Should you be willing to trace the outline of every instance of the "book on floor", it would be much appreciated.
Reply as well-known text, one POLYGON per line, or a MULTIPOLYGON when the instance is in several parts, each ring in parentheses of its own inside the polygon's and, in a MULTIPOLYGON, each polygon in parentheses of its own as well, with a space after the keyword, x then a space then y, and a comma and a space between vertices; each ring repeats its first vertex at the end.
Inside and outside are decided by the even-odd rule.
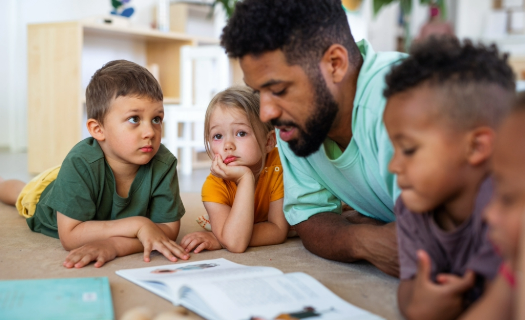
POLYGON ((115 272, 120 276, 170 301, 176 305, 182 305, 209 320, 287 319, 324 319, 328 320, 349 319, 377 320, 382 318, 348 303, 337 296, 312 277, 304 273, 294 273, 284 274, 277 268, 244 266, 222 258, 218 259, 143 268, 119 270, 115 272))
POLYGON ((80 320, 84 319, 113 320, 114 314, 108 277, 93 277, 91 278, 71 278, 49 279, 19 280, 12 280, 0 281, 0 319, 14 319, 68 320, 73 319, 80 320))

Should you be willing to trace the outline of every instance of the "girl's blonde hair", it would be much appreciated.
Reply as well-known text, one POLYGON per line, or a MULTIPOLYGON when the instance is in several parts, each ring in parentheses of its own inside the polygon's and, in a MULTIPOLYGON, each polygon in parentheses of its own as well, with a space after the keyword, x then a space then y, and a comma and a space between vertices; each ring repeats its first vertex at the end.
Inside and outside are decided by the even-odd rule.
POLYGON ((212 160, 214 156, 211 150, 210 141, 210 124, 211 116, 216 108, 219 106, 225 108, 235 108, 244 111, 255 133, 256 139, 263 154, 265 154, 265 146, 268 134, 274 129, 270 122, 262 122, 259 117, 260 105, 260 100, 259 95, 249 88, 244 86, 234 86, 216 94, 210 102, 205 115, 204 136, 206 152, 212 160))

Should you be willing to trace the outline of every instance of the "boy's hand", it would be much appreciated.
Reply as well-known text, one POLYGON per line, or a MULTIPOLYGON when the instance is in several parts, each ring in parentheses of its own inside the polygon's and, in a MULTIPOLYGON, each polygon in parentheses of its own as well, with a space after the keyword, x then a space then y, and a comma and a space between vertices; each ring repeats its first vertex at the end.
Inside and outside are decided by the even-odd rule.
POLYGON ((415 279, 414 289, 411 300, 407 308, 407 318, 412 319, 455 319, 463 312, 463 294, 468 290, 473 287, 475 280, 475 275, 471 270, 467 271, 463 277, 449 274, 441 274, 437 276, 438 284, 434 283, 431 279, 431 260, 427 253, 422 250, 418 250, 418 256, 419 260, 418 267, 418 272, 415 279))
POLYGON ((155 223, 149 221, 141 227, 137 232, 137 236, 144 248, 144 261, 149 263, 150 259, 151 250, 156 250, 165 256, 169 260, 173 262, 177 262, 177 257, 184 260, 189 259, 189 255, 174 241, 170 239, 166 235, 155 223))
POLYGON ((223 179, 231 181, 237 184, 240 182, 243 177, 250 177, 250 175, 253 180, 253 173, 249 167, 243 166, 237 166, 233 165, 229 166, 223 162, 222 157, 218 154, 216 154, 211 166, 210 170, 213 175, 223 179))
POLYGON ((110 239, 106 239, 108 240, 103 240, 91 242, 71 251, 70 252, 63 263, 63 266, 67 268, 81 268, 87 265, 92 261, 96 261, 94 267, 98 268, 102 266, 107 262, 113 260, 117 255, 117 250, 110 239))
POLYGON ((196 248, 193 253, 198 253, 204 250, 218 250, 223 248, 213 233, 208 231, 201 231, 197 232, 191 233, 183 237, 181 241, 181 245, 187 253, 196 248))

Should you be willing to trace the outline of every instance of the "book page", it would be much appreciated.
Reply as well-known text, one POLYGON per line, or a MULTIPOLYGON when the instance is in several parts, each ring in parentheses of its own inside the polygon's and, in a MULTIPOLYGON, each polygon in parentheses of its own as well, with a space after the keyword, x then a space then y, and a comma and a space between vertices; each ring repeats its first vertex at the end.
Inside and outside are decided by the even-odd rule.
POLYGON ((282 274, 279 269, 268 267, 253 267, 241 265, 222 258, 218 259, 206 260, 186 263, 176 263, 167 265, 152 267, 133 269, 120 270, 115 272, 120 276, 178 305, 178 296, 179 290, 183 285, 201 282, 208 283, 213 281, 235 279, 242 277, 247 277, 252 278, 266 276, 270 276, 282 274))
POLYGON ((204 283, 190 284, 181 288, 181 294, 180 303, 184 306, 211 319, 239 320, 244 319, 278 319, 299 318, 334 320, 341 319, 364 319, 377 320, 382 318, 348 303, 337 296, 312 277, 303 273, 291 273, 283 275, 266 277, 237 279, 225 281, 221 280, 204 283))

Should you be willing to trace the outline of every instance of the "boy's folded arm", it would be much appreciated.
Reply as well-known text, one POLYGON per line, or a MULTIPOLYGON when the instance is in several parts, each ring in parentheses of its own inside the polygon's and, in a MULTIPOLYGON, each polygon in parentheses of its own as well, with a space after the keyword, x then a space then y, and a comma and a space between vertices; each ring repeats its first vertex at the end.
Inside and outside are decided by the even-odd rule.
POLYGON ((255 224, 253 228, 252 235, 250 241, 249 246, 259 246, 280 244, 286 241, 289 229, 289 225, 284 216, 283 209, 283 198, 270 203, 268 218, 268 221, 255 224))
POLYGON ((181 220, 167 223, 156 223, 156 224, 164 233, 170 239, 174 241, 176 241, 177 238, 180 230, 180 221, 181 220))
POLYGON ((84 222, 70 218, 57 211, 57 223, 60 240, 64 248, 69 251, 77 248, 90 242, 107 239, 111 237, 122 237, 135 238, 140 228, 147 224, 154 224, 148 218, 139 216, 107 221, 86 221, 84 222))

